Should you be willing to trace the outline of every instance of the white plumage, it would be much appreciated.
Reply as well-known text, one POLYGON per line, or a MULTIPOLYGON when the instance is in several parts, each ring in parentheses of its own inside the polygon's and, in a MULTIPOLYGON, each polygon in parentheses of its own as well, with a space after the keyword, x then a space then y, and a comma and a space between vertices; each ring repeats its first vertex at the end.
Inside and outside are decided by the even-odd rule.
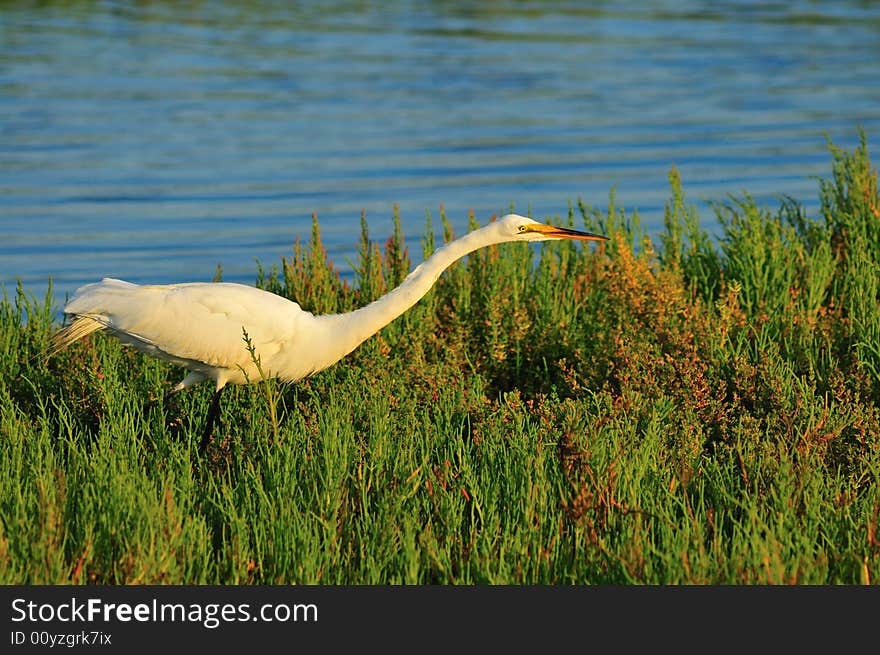
POLYGON ((63 311, 75 318, 53 337, 54 352, 96 330, 104 330, 136 349, 187 369, 187 375, 173 388, 172 393, 206 380, 214 380, 216 391, 205 434, 206 439, 217 410, 220 390, 226 385, 259 381, 260 376, 243 336, 246 332, 265 375, 296 381, 332 365, 423 297, 447 267, 466 254, 484 246, 510 241, 536 241, 552 239, 605 240, 602 236, 543 224, 511 213, 440 248, 407 276, 401 285, 373 303, 349 313, 317 316, 303 310, 297 303, 254 287, 231 283, 191 283, 164 285, 138 285, 111 278, 79 288, 63 311))
POLYGON ((253 287, 229 283, 194 283, 142 286, 106 277, 100 282, 82 286, 63 311, 76 317, 72 325, 83 322, 83 330, 105 329, 124 343, 144 352, 187 369, 191 373, 178 385, 182 388, 212 378, 218 389, 229 383, 241 383, 258 380, 256 368, 243 339, 244 328, 266 368, 287 379, 299 379, 311 371, 296 365, 296 359, 282 369, 278 358, 285 346, 294 343, 315 318, 287 299, 253 287))

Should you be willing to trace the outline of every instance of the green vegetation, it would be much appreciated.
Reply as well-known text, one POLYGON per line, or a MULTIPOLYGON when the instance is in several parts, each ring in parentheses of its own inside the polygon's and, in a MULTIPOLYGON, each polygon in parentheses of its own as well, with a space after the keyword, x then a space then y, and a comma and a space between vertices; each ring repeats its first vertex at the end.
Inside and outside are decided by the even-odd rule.
MULTIPOLYGON (((880 575, 880 200, 864 137, 853 153, 832 147, 832 177, 820 183, 821 215, 813 218, 788 199, 772 212, 744 196, 716 206, 722 233, 711 238, 701 227, 673 169, 664 230, 653 243, 634 216, 610 204, 607 212, 573 207, 567 221, 611 236, 608 243, 587 248, 571 243, 509 244, 476 252, 450 269, 426 298, 336 366, 293 387, 270 381, 226 390, 220 427, 205 457, 198 456, 199 432, 213 391, 207 384, 165 402, 162 396, 182 373, 96 334, 45 362, 56 306, 18 292, 0 304, 0 583, 662 583, 877 584, 880 575)), ((259 270, 258 285, 294 298, 312 312, 344 311, 366 303, 399 282, 411 265, 398 222, 383 251, 369 239, 365 220, 353 285, 345 284, 325 256, 316 221, 311 241, 269 271, 259 270)), ((430 218, 422 251, 434 248, 430 218)))

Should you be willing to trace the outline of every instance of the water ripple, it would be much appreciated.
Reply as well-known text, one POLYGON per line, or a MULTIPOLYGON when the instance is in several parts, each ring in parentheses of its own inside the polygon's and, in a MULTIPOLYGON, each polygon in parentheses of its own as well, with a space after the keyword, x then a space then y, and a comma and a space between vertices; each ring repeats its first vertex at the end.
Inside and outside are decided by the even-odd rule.
POLYGON ((747 190, 760 202, 774 203, 784 194, 817 212, 817 177, 831 172, 826 135, 845 148, 854 146, 861 125, 873 144, 878 134, 880 11, 870 3, 763 3, 654 0, 644 3, 608 2, 590 9, 577 2, 321 2, 296 5, 279 1, 196 3, 6 3, 0 6, 0 283, 10 286, 19 278, 37 294, 52 276, 60 297, 82 283, 110 274, 137 281, 209 280, 220 262, 228 279, 252 282, 257 258, 269 266, 309 233, 313 212, 321 219, 325 245, 346 274, 364 210, 377 240, 389 234, 394 204, 399 206, 410 244, 418 244, 428 211, 435 220, 442 205, 457 233, 464 232, 471 210, 481 222, 512 207, 545 218, 565 215, 573 201, 604 208, 610 191, 651 230, 661 229, 669 168, 676 166, 707 227, 715 224, 709 203, 747 190))

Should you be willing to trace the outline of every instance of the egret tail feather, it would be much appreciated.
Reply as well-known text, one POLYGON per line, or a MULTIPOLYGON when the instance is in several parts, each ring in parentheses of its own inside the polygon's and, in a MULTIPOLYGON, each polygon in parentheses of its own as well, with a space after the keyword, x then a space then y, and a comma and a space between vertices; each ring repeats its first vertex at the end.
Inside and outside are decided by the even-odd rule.
POLYGON ((103 324, 87 316, 77 316, 71 323, 61 329, 52 336, 48 356, 50 358, 73 343, 93 332, 103 328, 103 324))

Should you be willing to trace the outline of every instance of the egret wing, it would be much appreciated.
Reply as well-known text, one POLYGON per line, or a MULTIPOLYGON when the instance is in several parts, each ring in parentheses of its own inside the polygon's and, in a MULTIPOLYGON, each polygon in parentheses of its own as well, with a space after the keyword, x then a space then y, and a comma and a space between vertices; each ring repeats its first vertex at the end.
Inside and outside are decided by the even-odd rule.
POLYGON ((258 356, 265 358, 274 356, 287 340, 295 338, 299 318, 305 314, 297 303, 254 287, 230 283, 196 283, 169 285, 137 285, 107 277, 101 282, 82 287, 65 308, 65 312, 93 319, 131 345, 155 354, 159 351, 176 359, 200 362, 213 367, 234 368, 247 366, 251 360, 244 339, 245 330, 258 356))

